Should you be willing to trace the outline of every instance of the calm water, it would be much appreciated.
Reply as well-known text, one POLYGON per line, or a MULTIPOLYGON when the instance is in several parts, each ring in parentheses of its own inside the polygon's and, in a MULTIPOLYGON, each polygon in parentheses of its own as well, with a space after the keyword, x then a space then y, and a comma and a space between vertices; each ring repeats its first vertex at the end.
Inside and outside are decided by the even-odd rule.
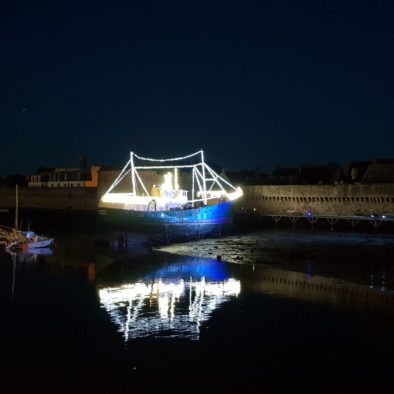
POLYGON ((364 261, 349 262, 350 270, 334 261, 327 267, 307 259, 303 263, 280 265, 237 265, 192 257, 183 257, 157 253, 147 253, 137 256, 108 248, 102 249, 87 241, 60 238, 53 254, 44 250, 41 255, 0 255, 1 352, 8 375, 15 385, 27 383, 25 376, 33 377, 35 382, 43 382, 52 377, 57 383, 75 381, 93 388, 105 388, 109 393, 119 384, 133 392, 202 391, 254 391, 288 382, 306 388, 328 388, 343 384, 353 387, 390 387, 394 341, 394 300, 392 268, 367 256, 364 261))

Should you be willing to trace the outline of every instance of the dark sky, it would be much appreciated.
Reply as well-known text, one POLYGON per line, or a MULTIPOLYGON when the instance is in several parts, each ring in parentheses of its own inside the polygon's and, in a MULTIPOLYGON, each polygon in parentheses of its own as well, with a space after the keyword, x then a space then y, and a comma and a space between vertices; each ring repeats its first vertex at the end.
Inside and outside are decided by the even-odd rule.
POLYGON ((181 1, 177 2, 140 0, 115 1, 51 0, 45 2, 12 0, 1 6, 0 49, 0 174, 32 171, 38 166, 77 166, 80 154, 87 154, 89 164, 117 165, 127 161, 130 149, 144 156, 163 157, 180 155, 204 148, 208 159, 223 165, 227 169, 260 168, 270 172, 275 164, 286 166, 308 163, 322 163, 394 157, 394 1, 283 1, 181 1))

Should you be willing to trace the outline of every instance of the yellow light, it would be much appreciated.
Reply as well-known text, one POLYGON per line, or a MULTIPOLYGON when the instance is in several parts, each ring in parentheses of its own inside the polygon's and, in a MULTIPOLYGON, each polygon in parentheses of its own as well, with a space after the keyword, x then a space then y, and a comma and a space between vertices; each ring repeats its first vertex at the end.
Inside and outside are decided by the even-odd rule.
POLYGON ((172 174, 173 173, 169 172, 164 175, 164 182, 162 186, 164 190, 168 191, 173 190, 172 178, 172 174))
POLYGON ((239 186, 236 191, 231 193, 228 193, 227 196, 231 202, 243 196, 243 192, 241 188, 239 186))

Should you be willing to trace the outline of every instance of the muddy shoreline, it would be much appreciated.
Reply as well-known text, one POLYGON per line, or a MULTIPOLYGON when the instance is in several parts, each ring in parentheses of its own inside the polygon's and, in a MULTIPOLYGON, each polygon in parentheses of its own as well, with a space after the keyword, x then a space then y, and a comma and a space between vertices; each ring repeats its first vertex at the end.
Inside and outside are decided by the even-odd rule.
MULTIPOLYGON (((304 272, 311 270, 315 273, 345 278, 350 277, 359 277, 360 282, 365 283, 371 277, 394 277, 393 261, 394 251, 394 236, 388 235, 320 232, 277 230, 267 230, 247 234, 210 239, 205 239, 184 243, 174 244, 153 248, 157 251, 180 255, 214 259, 231 263, 248 265, 253 264, 274 266, 295 271, 304 272)), ((394 289, 393 283, 385 284, 394 289)))

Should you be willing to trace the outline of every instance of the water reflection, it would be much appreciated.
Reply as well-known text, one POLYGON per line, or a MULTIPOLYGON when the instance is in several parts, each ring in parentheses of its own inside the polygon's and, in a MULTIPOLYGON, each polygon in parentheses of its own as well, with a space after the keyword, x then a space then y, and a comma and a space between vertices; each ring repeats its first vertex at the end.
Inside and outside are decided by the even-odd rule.
POLYGON ((52 254, 52 248, 35 248, 28 251, 20 250, 17 251, 7 250, 7 254, 11 256, 12 267, 11 286, 11 300, 13 300, 15 295, 16 278, 16 274, 17 268, 18 263, 28 263, 37 262, 37 256, 42 255, 48 256, 52 254))
POLYGON ((17 258, 14 254, 12 257, 12 276, 11 293, 11 299, 15 298, 14 297, 15 289, 16 269, 17 258))
POLYGON ((150 336, 164 338, 185 338, 198 341, 202 323, 208 321, 213 311, 217 309, 225 302, 239 295, 241 286, 240 281, 228 276, 226 264, 212 261, 196 261, 191 261, 180 264, 173 264, 160 269, 139 280, 116 286, 104 287, 99 290, 99 296, 101 304, 107 311, 126 340, 150 336))
POLYGON ((364 284, 334 276, 312 275, 312 264, 308 261, 306 273, 277 268, 270 266, 262 266, 254 268, 241 267, 237 275, 242 277, 242 288, 243 292, 259 294, 317 304, 329 304, 337 308, 363 312, 394 313, 394 291, 386 288, 387 274, 383 272, 375 278, 371 273, 370 280, 366 280, 364 284))
POLYGON ((27 250, 23 250, 13 251, 7 250, 7 254, 8 252, 12 257, 14 259, 20 262, 36 262, 39 255, 40 256, 49 256, 53 254, 53 249, 49 247, 45 247, 41 248, 31 248, 27 250))

